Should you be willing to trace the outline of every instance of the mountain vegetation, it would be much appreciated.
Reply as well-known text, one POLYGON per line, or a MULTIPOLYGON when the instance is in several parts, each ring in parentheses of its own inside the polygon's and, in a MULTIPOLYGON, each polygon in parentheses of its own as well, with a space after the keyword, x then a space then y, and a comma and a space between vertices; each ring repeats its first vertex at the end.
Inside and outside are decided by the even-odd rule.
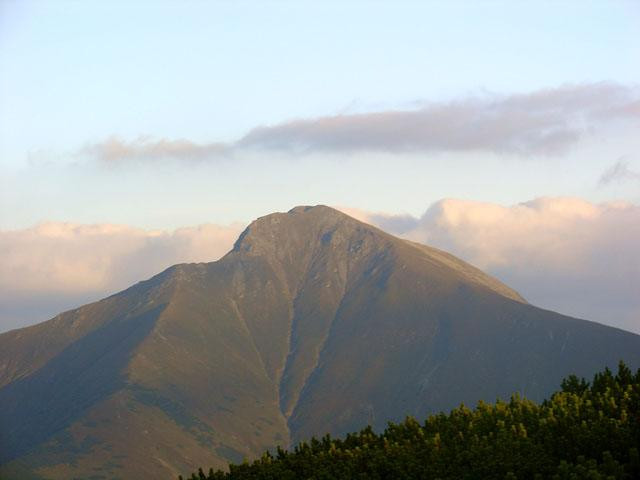
POLYGON ((573 375, 564 380, 560 390, 540 404, 516 395, 508 402, 498 401, 494 404, 480 403, 472 410, 462 405, 447 414, 430 415, 422 424, 410 416, 398 424, 390 423, 384 432, 376 434, 371 426, 340 439, 328 436, 299 443, 290 451, 279 448, 250 463, 231 464, 228 471, 210 470, 207 476, 202 470, 191 475, 191 480, 241 480, 422 479, 469 479, 504 480, 527 479, 580 480, 640 479, 640 369, 634 374, 622 361, 615 376, 608 368, 597 374, 590 383, 573 375))
POLYGON ((339 438, 368 424, 377 432, 409 415, 420 418, 464 404, 507 398, 514 392, 540 403, 571 373, 588 379, 604 365, 614 365, 622 358, 631 369, 640 367, 640 335, 537 308, 505 284, 446 252, 398 238, 328 207, 316 205, 268 215, 251 222, 227 255, 215 262, 177 265, 106 299, 65 312, 44 323, 0 334, 0 476, 3 480, 91 478, 96 480, 174 478, 202 464, 216 468, 259 457, 277 445, 288 446, 327 434, 339 438))

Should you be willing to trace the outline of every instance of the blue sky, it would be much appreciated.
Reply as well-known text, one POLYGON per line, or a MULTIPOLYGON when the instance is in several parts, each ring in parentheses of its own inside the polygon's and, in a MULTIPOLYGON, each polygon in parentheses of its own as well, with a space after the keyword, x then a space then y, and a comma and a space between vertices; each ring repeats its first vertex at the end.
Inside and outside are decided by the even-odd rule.
POLYGON ((609 323, 640 331, 640 294, 631 287, 640 283, 636 246, 640 241, 640 4, 635 1, 472 2, 140 1, 0 1, 0 255, 0 330, 44 319, 62 309, 103 296, 175 262, 212 260, 226 251, 240 227, 258 216, 304 204, 337 205, 389 230, 449 250, 508 282, 536 304, 604 322, 615 307, 618 317, 609 323), (536 265, 522 264, 524 257, 540 259, 536 265), (603 277, 603 265, 618 265, 603 277), (395 227, 411 223, 411 231, 395 227))
POLYGON ((637 82, 639 9, 636 2, 167 2, 4 2, 1 11, 0 53, 2 72, 2 132, 10 137, 8 152, 18 156, 28 149, 53 147, 64 149, 78 142, 97 140, 110 133, 128 136, 140 134, 142 129, 160 136, 229 140, 258 124, 277 122, 289 118, 333 113, 355 107, 376 108, 401 105, 418 100, 450 98, 485 89, 502 93, 524 92, 563 83, 613 80, 623 83, 637 82))
POLYGON ((510 160, 477 152, 470 161, 454 161, 455 155, 353 155, 293 159, 275 155, 210 162, 204 166, 151 165, 113 172, 87 165, 68 167, 80 161, 77 152, 85 146, 114 135, 128 141, 143 135, 200 142, 234 141, 256 126, 335 114, 413 108, 423 102, 443 102, 485 94, 508 95, 571 84, 586 84, 607 81, 626 86, 638 84, 640 6, 633 2, 69 2, 2 2, 0 10, 0 158, 4 180, 0 228, 20 228, 43 220, 114 221, 159 228, 195 222, 247 220, 270 209, 302 203, 317 202, 417 213, 442 196, 461 196, 509 203, 539 195, 580 195, 595 199, 636 196, 628 185, 606 191, 594 187, 604 167, 625 156, 635 163, 636 142, 620 129, 607 135, 622 147, 602 150, 601 143, 579 145, 563 158, 563 166, 587 172, 556 177, 558 161, 531 158, 514 166, 510 160), (150 215, 121 205, 166 196, 165 214, 150 215), (524 173, 530 180, 525 186, 517 179, 524 173), (472 181, 459 181, 461 169, 472 181), (489 181, 501 172, 502 182, 489 181))
POLYGON ((19 156, 26 149, 53 147, 64 149, 78 142, 101 139, 105 134, 138 135, 142 129, 159 136, 193 138, 197 140, 232 139, 253 126, 294 117, 329 114, 357 106, 374 109, 400 105, 418 100, 452 98, 482 89, 504 93, 524 92, 563 83, 613 80, 623 83, 636 83, 638 74, 640 7, 634 2, 183 2, 4 2, 1 11, 0 53, 2 72, 2 132, 9 132, 16 145, 8 151, 19 156))

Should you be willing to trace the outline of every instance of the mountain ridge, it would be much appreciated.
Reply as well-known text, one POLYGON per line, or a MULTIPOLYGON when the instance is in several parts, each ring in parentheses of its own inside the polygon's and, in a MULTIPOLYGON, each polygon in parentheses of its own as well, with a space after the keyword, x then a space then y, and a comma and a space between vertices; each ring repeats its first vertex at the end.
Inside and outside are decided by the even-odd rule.
POLYGON ((186 472, 195 464, 219 466, 328 431, 339 435, 369 423, 377 429, 408 414, 419 415, 518 391, 539 399, 557 387, 561 378, 572 372, 586 377, 606 364, 616 364, 621 354, 629 365, 640 364, 640 336, 602 325, 568 317, 531 306, 514 290, 446 252, 399 239, 326 206, 304 206, 258 218, 245 229, 230 252, 216 262, 174 265, 155 276, 100 301, 63 313, 44 323, 0 335, 0 452, 0 474, 9 478, 35 474, 47 478, 96 475, 144 478, 186 472))

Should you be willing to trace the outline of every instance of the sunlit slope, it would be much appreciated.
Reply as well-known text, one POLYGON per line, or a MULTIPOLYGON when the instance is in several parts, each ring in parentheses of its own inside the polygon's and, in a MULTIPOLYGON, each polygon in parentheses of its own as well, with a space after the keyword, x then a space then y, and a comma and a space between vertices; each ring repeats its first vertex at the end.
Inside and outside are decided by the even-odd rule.
POLYGON ((531 306, 509 287, 445 252, 399 239, 327 207, 300 207, 258 219, 245 230, 230 253, 216 263, 179 265, 112 297, 66 313, 40 325, 0 334, 0 478, 24 478, 32 474, 47 478, 98 477, 141 478, 171 477, 200 465, 218 466, 258 455, 265 449, 316 434, 348 432, 369 423, 380 429, 388 421, 485 399, 491 401, 516 391, 539 400, 557 388, 561 379, 570 373, 586 376, 623 358, 632 367, 640 366, 640 336, 594 323, 570 318, 531 306))

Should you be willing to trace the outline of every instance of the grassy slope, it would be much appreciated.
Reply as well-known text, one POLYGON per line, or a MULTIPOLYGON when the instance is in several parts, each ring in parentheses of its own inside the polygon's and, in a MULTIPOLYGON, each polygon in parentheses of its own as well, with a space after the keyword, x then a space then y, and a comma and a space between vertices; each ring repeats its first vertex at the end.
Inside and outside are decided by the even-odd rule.
POLYGON ((230 465, 228 472, 210 470, 209 476, 201 472, 190 477, 195 480, 292 480, 301 478, 318 480, 349 479, 432 479, 449 480, 472 479, 501 480, 529 479, 578 480, 631 480, 640 478, 640 369, 635 375, 621 363, 615 376, 608 369, 596 375, 591 385, 573 376, 562 383, 562 389, 540 405, 514 395, 509 402, 481 403, 473 410, 461 405, 447 414, 431 415, 423 424, 410 417, 397 424, 389 424, 383 433, 377 434, 369 427, 340 439, 333 439, 329 436, 300 443, 289 451, 279 450, 274 454, 266 452, 256 462, 230 465))

